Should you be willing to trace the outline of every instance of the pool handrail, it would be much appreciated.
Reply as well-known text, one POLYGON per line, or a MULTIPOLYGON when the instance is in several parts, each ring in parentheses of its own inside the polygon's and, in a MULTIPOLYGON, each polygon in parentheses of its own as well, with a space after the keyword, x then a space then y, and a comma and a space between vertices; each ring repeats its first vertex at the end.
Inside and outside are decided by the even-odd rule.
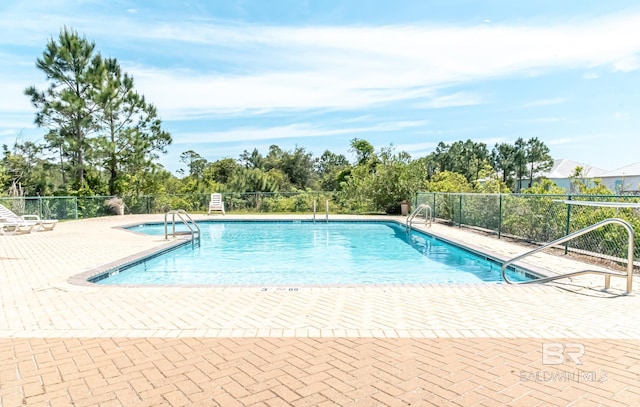
POLYGON ((184 209, 178 209, 176 210, 172 210, 165 212, 164 222, 165 240, 168 240, 168 236, 167 225, 168 223, 167 218, 168 214, 172 214, 172 236, 175 237, 176 236, 175 227, 175 217, 177 214, 181 221, 186 225, 189 230, 191 234, 191 238, 192 248, 195 247, 195 243, 196 237, 198 245, 200 245, 200 241, 201 231, 197 224, 184 209), (184 219, 182 215, 186 216, 188 221, 184 219), (191 227, 190 222, 195 228, 195 230, 191 227))
MULTIPOLYGON (((328 222, 329 220, 329 202, 328 198, 325 202, 325 222, 328 222)), ((316 217, 317 207, 317 200, 314 199, 313 204, 313 217, 312 219, 315 224, 316 217)))
POLYGON ((408 215, 406 222, 406 230, 407 232, 411 230, 413 220, 418 216, 421 211, 424 210, 424 220, 425 218, 424 224, 428 227, 430 227, 432 223, 432 211, 431 207, 427 204, 420 204, 417 208, 408 215))
POLYGON ((626 294, 630 294, 632 290, 634 247, 634 231, 633 226, 624 220, 617 218, 609 218, 589 226, 527 252, 513 258, 503 263, 501 270, 503 280, 509 284, 519 284, 542 283, 570 277, 587 274, 600 274, 605 275, 605 289, 610 289, 610 276, 622 277, 626 277, 627 281, 626 288, 626 294), (509 280, 506 276, 506 269, 512 264, 528 256, 539 252, 548 248, 571 240, 599 228, 612 223, 616 223, 621 225, 627 230, 628 238, 627 268, 626 273, 618 272, 611 270, 584 270, 567 273, 560 275, 545 277, 532 280, 518 282, 509 280))
POLYGON ((328 222, 329 220, 329 202, 328 198, 325 202, 325 221, 328 222))

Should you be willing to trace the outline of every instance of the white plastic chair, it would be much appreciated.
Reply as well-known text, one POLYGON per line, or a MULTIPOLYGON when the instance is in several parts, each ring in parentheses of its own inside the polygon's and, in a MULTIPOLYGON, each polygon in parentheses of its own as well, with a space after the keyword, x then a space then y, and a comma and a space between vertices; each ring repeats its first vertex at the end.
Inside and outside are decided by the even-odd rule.
POLYGON ((212 193, 210 199, 209 205, 208 214, 211 214, 212 211, 221 211, 223 215, 225 214, 224 203, 222 199, 222 194, 218 193, 212 193))

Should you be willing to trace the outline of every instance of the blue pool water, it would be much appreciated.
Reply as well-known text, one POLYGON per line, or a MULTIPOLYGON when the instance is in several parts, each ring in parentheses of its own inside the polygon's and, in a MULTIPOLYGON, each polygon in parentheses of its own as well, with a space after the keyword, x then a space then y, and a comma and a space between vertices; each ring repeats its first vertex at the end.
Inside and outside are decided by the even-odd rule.
MULTIPOLYGON (((379 284, 432 284, 501 282, 500 265, 459 248, 416 231, 407 233, 404 227, 394 222, 266 222, 233 221, 229 222, 199 222, 202 233, 201 246, 194 249, 188 244, 125 268, 96 282, 100 284, 190 284, 238 285, 379 284)), ((158 235, 164 235, 164 225, 144 225, 131 229, 139 232, 158 235)), ((508 277, 521 281, 527 277, 514 271, 508 277)))

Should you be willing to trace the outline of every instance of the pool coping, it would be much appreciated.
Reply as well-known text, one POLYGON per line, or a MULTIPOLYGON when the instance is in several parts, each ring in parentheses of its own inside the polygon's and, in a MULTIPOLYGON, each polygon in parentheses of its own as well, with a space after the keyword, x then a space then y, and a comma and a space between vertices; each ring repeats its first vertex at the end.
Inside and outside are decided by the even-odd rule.
MULTIPOLYGON (((133 266, 150 258, 156 257, 189 244, 192 239, 187 235, 177 235, 174 239, 160 246, 137 253, 108 263, 87 271, 71 276, 67 281, 71 285, 99 288, 138 288, 142 287, 155 288, 169 287, 184 288, 253 288, 261 291, 276 290, 298 290, 306 288, 322 288, 387 287, 453 286, 474 286, 488 284, 505 284, 506 282, 469 283, 391 284, 291 284, 287 285, 271 284, 264 285, 260 284, 96 284, 101 280, 121 272, 121 269, 133 266)), ((430 230, 426 225, 418 224, 413 229, 475 255, 499 265, 511 259, 510 258, 469 243, 463 242, 457 239, 443 236, 430 230)), ((292 217, 275 219, 240 219, 236 218, 218 219, 201 219, 195 220, 207 223, 254 222, 287 223, 291 222, 310 223, 355 223, 362 222, 395 223, 401 226, 407 226, 398 219, 337 219, 322 221, 292 217)), ((519 262, 517 266, 515 264, 509 267, 528 276, 541 278, 561 274, 532 264, 519 262)), ((145 236, 149 235, 130 229, 147 224, 162 224, 162 222, 137 222, 129 224, 121 225, 112 227, 127 232, 145 236)))

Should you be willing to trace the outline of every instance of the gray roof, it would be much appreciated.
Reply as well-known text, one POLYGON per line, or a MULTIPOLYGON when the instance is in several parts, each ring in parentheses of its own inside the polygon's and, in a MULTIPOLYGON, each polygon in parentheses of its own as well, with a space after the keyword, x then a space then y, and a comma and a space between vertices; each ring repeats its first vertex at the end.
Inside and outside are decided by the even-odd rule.
POLYGON ((640 176, 640 162, 635 163, 631 164, 605 173, 599 176, 601 177, 615 177, 636 176, 640 176))
POLYGON ((577 166, 583 167, 583 177, 588 178, 599 178, 609 171, 596 167, 590 166, 590 165, 566 159, 556 159, 552 168, 548 173, 543 174, 544 177, 552 179, 562 179, 571 177, 574 173, 577 166))

